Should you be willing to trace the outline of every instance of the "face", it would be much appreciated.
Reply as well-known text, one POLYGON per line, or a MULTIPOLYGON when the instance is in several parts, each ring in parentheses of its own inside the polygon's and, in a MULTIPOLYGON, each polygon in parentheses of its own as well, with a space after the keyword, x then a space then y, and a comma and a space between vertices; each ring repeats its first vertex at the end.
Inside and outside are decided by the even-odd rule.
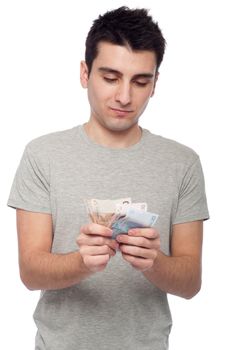
POLYGON ((104 128, 111 131, 124 131, 129 129, 138 124, 138 120, 148 104, 150 98, 154 92, 155 85, 158 75, 156 72, 156 62, 155 53, 148 51, 132 51, 129 47, 115 45, 103 42, 98 45, 98 54, 93 63, 90 75, 88 77, 88 69, 85 62, 81 62, 81 82, 83 87, 88 89, 88 95, 91 111, 90 122, 94 121, 96 125, 100 125, 104 128))

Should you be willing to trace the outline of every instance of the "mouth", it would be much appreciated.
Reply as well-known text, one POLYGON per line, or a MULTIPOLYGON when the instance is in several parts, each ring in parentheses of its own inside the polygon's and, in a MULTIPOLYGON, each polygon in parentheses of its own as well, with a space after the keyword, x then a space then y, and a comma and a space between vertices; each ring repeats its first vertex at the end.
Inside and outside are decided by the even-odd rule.
POLYGON ((132 110, 128 110, 115 108, 110 107, 110 108, 115 114, 119 116, 123 116, 128 115, 128 114, 133 112, 132 110))

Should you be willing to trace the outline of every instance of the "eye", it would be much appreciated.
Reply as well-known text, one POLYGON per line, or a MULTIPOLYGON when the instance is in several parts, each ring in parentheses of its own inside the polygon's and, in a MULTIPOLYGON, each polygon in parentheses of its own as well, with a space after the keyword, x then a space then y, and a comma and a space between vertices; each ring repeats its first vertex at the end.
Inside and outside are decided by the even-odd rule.
POLYGON ((139 87, 143 87, 147 86, 149 82, 145 82, 135 81, 135 84, 139 87))
POLYGON ((114 78, 103 77, 104 80, 109 83, 113 83, 117 81, 117 80, 118 79, 114 78))

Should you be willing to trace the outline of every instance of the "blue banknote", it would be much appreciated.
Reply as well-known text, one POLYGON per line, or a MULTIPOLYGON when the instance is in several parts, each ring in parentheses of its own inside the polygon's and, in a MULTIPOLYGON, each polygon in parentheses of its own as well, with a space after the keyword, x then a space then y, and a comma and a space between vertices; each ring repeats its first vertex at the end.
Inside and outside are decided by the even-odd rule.
POLYGON ((127 234, 130 229, 134 228, 138 228, 153 227, 155 224, 158 218, 158 214, 148 212, 134 208, 128 208, 128 209, 125 216, 118 218, 112 223, 111 228, 113 231, 112 238, 114 239, 120 234, 127 234))

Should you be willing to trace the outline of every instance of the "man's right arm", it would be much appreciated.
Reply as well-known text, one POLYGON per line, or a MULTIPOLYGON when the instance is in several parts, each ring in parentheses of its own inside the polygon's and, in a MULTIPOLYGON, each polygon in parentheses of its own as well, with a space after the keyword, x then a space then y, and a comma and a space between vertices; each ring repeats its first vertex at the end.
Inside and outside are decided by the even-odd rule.
MULTIPOLYGON (((52 216, 48 214, 31 212, 20 209, 17 209, 17 226, 19 250, 19 263, 21 279, 28 289, 32 290, 59 289, 69 287, 78 283, 93 274, 98 269, 92 270, 84 263, 85 257, 78 251, 65 254, 57 254, 51 253, 52 242, 53 238, 52 225, 52 216)), ((99 231, 102 236, 107 235, 107 228, 101 227, 95 224, 90 224, 90 228, 95 225, 94 229, 99 231)), ((95 249, 99 249, 99 245, 96 248, 92 247, 94 259, 99 252, 95 253, 95 249)), ((112 249, 108 247, 109 255, 113 256, 114 254, 112 249)), ((86 250, 86 245, 81 248, 86 250)), ((86 225, 85 230, 89 227, 86 225)))

